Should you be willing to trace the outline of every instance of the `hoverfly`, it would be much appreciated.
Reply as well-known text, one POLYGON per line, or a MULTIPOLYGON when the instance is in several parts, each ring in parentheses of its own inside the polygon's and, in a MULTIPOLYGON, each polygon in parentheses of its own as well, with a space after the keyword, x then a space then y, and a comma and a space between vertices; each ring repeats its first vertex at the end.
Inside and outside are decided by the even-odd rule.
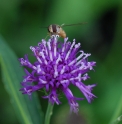
POLYGON ((63 24, 61 26, 57 24, 52 24, 47 27, 41 27, 43 28, 47 28, 50 36, 59 36, 63 38, 66 38, 66 32, 61 28, 67 26, 81 25, 88 23, 86 22, 81 22, 83 23, 69 24, 65 24, 67 25, 63 24))

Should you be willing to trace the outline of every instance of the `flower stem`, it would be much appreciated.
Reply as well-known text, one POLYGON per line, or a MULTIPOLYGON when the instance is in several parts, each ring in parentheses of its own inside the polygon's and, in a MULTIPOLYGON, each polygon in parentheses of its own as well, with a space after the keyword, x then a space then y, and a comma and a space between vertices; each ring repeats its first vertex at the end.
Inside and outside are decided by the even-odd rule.
POLYGON ((44 124, 50 124, 50 119, 53 112, 51 111, 53 111, 53 107, 54 105, 49 102, 48 101, 48 105, 45 117, 45 121, 44 124))

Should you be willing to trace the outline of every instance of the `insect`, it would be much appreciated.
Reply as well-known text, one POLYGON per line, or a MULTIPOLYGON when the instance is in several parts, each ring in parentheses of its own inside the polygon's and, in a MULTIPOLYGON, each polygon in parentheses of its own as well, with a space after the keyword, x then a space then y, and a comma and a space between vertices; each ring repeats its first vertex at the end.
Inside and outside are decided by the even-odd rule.
POLYGON ((68 26, 81 25, 88 23, 86 22, 81 22, 83 23, 69 24, 68 25, 62 24, 61 26, 57 24, 52 24, 47 27, 41 27, 43 28, 47 28, 50 36, 53 37, 53 36, 56 37, 54 36, 58 37, 61 36, 59 37, 66 38, 66 33, 63 29, 62 27, 68 26))

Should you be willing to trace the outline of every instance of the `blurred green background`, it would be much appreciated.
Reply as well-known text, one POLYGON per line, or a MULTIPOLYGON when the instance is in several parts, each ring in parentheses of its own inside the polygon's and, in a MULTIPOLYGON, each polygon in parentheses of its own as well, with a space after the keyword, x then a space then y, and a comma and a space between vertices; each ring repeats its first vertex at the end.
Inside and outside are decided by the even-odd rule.
MULTIPOLYGON (((17 56, 19 58, 24 56, 24 54, 31 54, 30 46, 36 46, 38 42, 45 38, 47 34, 47 29, 41 27, 50 25, 51 24, 69 24, 83 22, 89 22, 86 24, 81 26, 77 26, 65 27, 64 28, 70 41, 71 41, 75 38, 77 42, 81 42, 81 48, 87 53, 91 53, 92 55, 88 60, 93 60, 97 62, 97 66, 95 67, 95 71, 89 73, 91 78, 83 83, 90 84, 97 83, 97 85, 92 92, 98 97, 90 105, 86 100, 82 101, 79 101, 80 107, 80 111, 78 116, 74 115, 69 116, 69 106, 66 98, 61 98, 62 104, 58 106, 55 104, 53 115, 51 119, 51 124, 109 124, 117 117, 122 114, 122 0, 83 0, 45 0, 0 0, 0 34, 17 56)), ((1 78, 0 89, 0 124, 21 124, 12 105, 11 98, 5 88, 2 82, 1 78)), ((42 110, 45 114, 47 105, 47 100, 41 98, 42 93, 39 90, 38 95, 42 110)), ((71 86, 75 96, 81 97, 82 95, 77 89, 71 86)), ((22 98, 21 92, 17 89, 22 98)), ((30 58, 31 60, 34 58, 30 58)), ((16 68, 16 64, 14 67, 16 68)), ((24 96, 28 98, 28 96, 24 96)), ((118 123, 122 124, 122 122, 118 123)), ((33 111, 30 112, 33 113, 33 111)))

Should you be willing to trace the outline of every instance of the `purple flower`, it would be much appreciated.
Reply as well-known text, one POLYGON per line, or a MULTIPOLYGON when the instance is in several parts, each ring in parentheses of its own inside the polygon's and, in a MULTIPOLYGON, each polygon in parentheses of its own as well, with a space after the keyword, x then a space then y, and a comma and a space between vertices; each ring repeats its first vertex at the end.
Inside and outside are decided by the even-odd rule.
POLYGON ((25 55, 25 58, 20 58, 19 60, 22 66, 25 66, 31 69, 32 71, 30 72, 25 69, 26 74, 22 83, 23 88, 19 89, 21 90, 23 94, 27 94, 30 96, 34 91, 39 90, 44 88, 48 94, 49 95, 42 97, 49 99, 49 101, 53 104, 55 103, 58 104, 62 103, 60 102, 58 97, 60 92, 63 92, 66 97, 68 100, 71 110, 72 111, 76 113, 78 112, 78 106, 77 100, 83 100, 83 98, 76 98, 68 87, 72 84, 77 87, 78 87, 80 91, 81 91, 88 101, 90 103, 93 98, 96 97, 91 91, 96 86, 95 84, 91 85, 86 85, 82 82, 86 80, 89 78, 89 77, 87 73, 89 70, 93 70, 93 66, 95 66, 96 62, 92 61, 93 62, 88 62, 88 57, 92 54, 85 53, 81 50, 82 51, 78 51, 80 47, 80 43, 76 44, 74 39, 73 42, 69 42, 67 37, 64 39, 64 43, 59 42, 56 38, 52 38, 47 41, 43 40, 41 40, 43 41, 37 45, 39 46, 33 47, 31 46, 30 48, 34 54, 34 56, 37 60, 33 64, 29 62, 28 57, 29 56, 25 55))

